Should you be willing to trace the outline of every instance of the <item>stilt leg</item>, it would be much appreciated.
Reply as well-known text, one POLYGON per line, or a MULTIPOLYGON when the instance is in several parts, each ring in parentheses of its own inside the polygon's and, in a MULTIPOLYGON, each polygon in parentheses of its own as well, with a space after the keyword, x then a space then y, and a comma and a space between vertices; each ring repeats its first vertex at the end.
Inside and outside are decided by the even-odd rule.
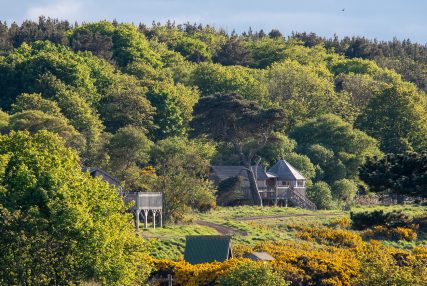
POLYGON ((140 211, 141 210, 137 209, 135 211, 135 218, 136 230, 139 231, 139 227, 140 221, 139 219, 140 211))
POLYGON ((148 212, 150 211, 146 210, 142 210, 144 211, 144 228, 147 229, 148 227, 148 212))

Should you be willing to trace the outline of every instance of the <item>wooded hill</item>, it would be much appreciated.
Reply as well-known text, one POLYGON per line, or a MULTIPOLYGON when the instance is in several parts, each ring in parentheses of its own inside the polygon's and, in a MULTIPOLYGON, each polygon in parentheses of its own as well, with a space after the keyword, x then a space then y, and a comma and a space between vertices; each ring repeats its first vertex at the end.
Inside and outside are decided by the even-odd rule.
MULTIPOLYGON (((351 200, 358 188, 367 188, 359 178, 359 168, 368 157, 381 156, 385 153, 421 152, 427 148, 427 114, 426 79, 427 47, 408 41, 380 42, 363 38, 325 39, 312 34, 296 33, 286 37, 276 30, 226 34, 223 30, 196 24, 177 25, 170 23, 138 26, 106 21, 84 24, 75 24, 41 17, 38 22, 26 21, 20 25, 0 23, 0 127, 3 134, 13 130, 28 130, 32 132, 44 129, 57 133, 79 153, 82 165, 102 167, 124 181, 130 190, 149 190, 161 186, 166 196, 188 198, 198 193, 187 206, 205 210, 214 204, 214 188, 207 179, 207 164, 240 164, 241 160, 230 141, 197 135, 188 136, 195 106, 200 100, 214 94, 238 94, 242 101, 261 110, 283 110, 281 121, 273 126, 274 138, 256 152, 261 157, 261 164, 268 166, 278 158, 285 158, 305 175, 314 192, 338 202, 351 200), (177 185, 182 185, 182 192, 177 191, 177 185)), ((241 142, 243 151, 251 148, 256 137, 241 142)), ((179 216, 174 206, 166 206, 169 217, 179 216)), ((328 208, 329 202, 317 202, 328 208)))

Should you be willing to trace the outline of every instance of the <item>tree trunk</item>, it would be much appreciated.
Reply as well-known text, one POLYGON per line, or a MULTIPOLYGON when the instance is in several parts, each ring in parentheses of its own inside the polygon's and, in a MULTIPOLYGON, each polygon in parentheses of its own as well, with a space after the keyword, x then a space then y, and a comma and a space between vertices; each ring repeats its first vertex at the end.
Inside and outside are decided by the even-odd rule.
POLYGON ((254 205, 262 206, 262 199, 259 192, 257 185, 256 178, 255 180, 255 175, 251 167, 252 166, 246 166, 247 170, 248 180, 249 178, 250 191, 254 205))
POLYGON ((250 192, 252 199, 254 205, 262 206, 262 199, 258 190, 256 179, 252 167, 251 168, 252 158, 249 156, 245 156, 243 152, 243 149, 241 144, 235 144, 236 151, 237 151, 240 156, 241 160, 243 164, 246 168, 246 170, 249 182, 250 192))

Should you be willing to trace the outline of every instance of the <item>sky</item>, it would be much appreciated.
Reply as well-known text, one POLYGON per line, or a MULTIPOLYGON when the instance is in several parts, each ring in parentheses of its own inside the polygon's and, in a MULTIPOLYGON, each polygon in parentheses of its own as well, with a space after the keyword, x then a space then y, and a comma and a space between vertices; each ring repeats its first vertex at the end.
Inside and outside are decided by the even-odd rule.
POLYGON ((331 37, 336 33, 339 37, 348 36, 364 36, 372 39, 385 40, 391 40, 395 37, 401 40, 406 39, 423 44, 427 43, 427 0, 272 0, 0 0, 0 20, 5 21, 10 24, 15 21, 19 23, 26 19, 36 20, 40 15, 67 20, 71 22, 90 22, 100 20, 111 20, 115 19, 120 22, 126 22, 151 24, 153 20, 163 23, 169 19, 178 23, 195 22, 223 28, 228 32, 235 30, 239 32, 247 31, 250 26, 254 30, 262 29, 267 32, 274 28, 280 30, 283 34, 288 35, 294 31, 299 32, 314 32, 321 36, 331 37))

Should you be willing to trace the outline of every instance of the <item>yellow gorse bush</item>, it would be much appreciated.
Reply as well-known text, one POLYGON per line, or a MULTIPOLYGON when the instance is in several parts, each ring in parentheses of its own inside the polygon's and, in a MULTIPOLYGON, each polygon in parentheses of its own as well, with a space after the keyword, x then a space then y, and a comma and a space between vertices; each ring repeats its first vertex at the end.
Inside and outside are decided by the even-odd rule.
POLYGON ((370 229, 365 230, 362 234, 363 238, 374 239, 384 239, 398 241, 398 240, 413 241, 417 240, 417 231, 416 233, 417 226, 415 225, 410 228, 406 227, 398 227, 392 228, 381 226, 376 226, 370 229))
MULTIPOLYGON (((279 273, 285 280, 296 286, 303 285, 333 286, 368 285, 399 285, 416 286, 427 285, 427 247, 417 247, 412 250, 405 250, 383 245, 380 241, 372 240, 365 243, 357 232, 340 229, 322 228, 306 228, 298 227, 296 235, 304 241, 298 241, 264 242, 254 247, 243 245, 237 246, 239 255, 253 251, 266 251, 276 259, 270 262, 257 262, 261 263, 269 263, 275 272, 279 273)), ((223 262, 217 262, 192 265, 183 261, 177 262, 165 259, 161 260, 152 259, 154 271, 151 277, 164 277, 171 273, 174 278, 174 285, 192 286, 217 285, 218 278, 226 274, 238 264, 242 262, 248 262, 248 259, 238 258, 223 262)), ((393 230, 403 237, 411 237, 411 232, 404 228, 397 228, 393 230)))

